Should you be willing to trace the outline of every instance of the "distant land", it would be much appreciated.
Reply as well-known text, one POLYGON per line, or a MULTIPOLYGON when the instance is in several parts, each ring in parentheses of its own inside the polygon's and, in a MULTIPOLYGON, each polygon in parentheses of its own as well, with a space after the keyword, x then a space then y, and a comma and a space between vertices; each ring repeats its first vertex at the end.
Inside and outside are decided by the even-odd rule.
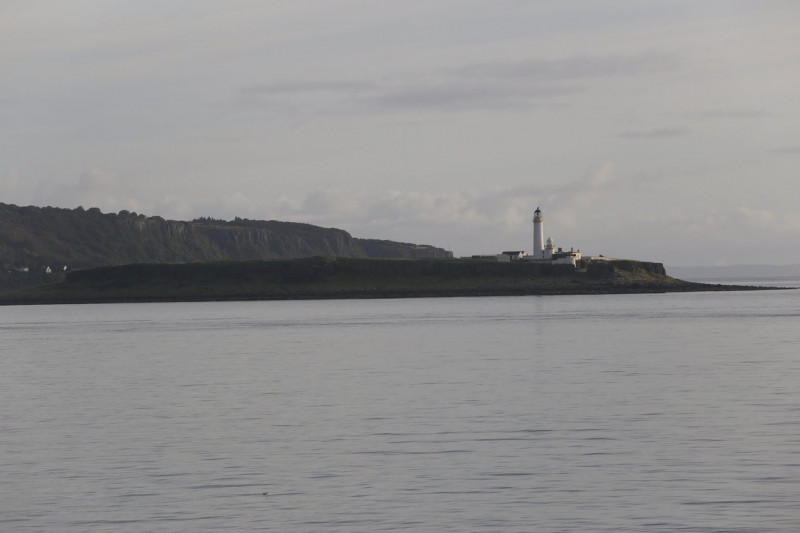
POLYGON ((231 221, 203 217, 190 221, 166 220, 158 216, 150 217, 132 212, 104 213, 97 209, 20 206, 0 203, 0 290, 16 289, 64 280, 65 273, 74 270, 138 263, 169 263, 290 259, 317 256, 400 259, 440 259, 453 257, 449 251, 429 245, 398 242, 386 240, 354 238, 344 230, 299 223, 235 218, 231 221))
POLYGON ((197 301, 439 297, 606 294, 616 294, 764 289, 759 287, 715 285, 689 282, 667 277, 662 264, 628 260, 585 261, 579 265, 526 261, 500 262, 494 259, 421 259, 399 260, 320 257, 302 259, 261 261, 166 264, 137 264, 72 271, 62 283, 0 293, 0 304, 13 305, 26 304, 197 301))
MULTIPOLYGON (((0 304, 234 300, 511 295, 600 294, 721 290, 745 290, 765 287, 695 283, 668 276, 662 263, 590 257, 571 262, 515 260, 500 261, 494 256, 453 260, 451 252, 432 246, 382 240, 354 238, 344 230, 289 222, 240 219, 229 221, 202 217, 188 222, 146 216, 131 212, 103 213, 97 208, 68 209, 0 204, 0 304)), ((739 271, 728 271, 734 278, 739 271)))

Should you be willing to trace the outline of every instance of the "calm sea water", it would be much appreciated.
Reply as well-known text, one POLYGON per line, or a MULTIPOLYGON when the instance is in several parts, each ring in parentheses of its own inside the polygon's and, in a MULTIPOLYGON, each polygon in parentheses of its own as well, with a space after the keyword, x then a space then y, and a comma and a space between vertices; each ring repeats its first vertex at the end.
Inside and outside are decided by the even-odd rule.
POLYGON ((4 307, 0 311, 0 531, 303 531, 543 532, 608 531, 788 532, 800 530, 800 290, 758 292, 596 296, 4 307))

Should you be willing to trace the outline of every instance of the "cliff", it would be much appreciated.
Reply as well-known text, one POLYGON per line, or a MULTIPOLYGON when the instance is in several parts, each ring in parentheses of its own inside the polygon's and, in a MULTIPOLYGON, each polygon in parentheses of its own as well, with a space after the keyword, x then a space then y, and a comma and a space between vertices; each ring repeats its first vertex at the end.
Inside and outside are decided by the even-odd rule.
POLYGON ((450 252, 432 246, 354 238, 344 230, 289 222, 237 219, 230 221, 202 218, 187 222, 169 220, 123 211, 117 214, 103 213, 98 209, 67 209, 0 204, 0 289, 15 288, 63 279, 64 270, 82 269, 135 263, 237 261, 298 258, 316 256, 329 256, 363 258, 446 258, 451 256, 450 252), (49 267, 52 273, 48 276, 44 271, 49 267))

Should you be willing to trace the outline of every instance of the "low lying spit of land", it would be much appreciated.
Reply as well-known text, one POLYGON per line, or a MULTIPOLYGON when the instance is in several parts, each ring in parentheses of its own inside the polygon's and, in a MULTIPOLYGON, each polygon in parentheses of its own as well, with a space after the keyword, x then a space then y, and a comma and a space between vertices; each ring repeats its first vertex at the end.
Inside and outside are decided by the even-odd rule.
POLYGON ((315 257, 290 260, 169 264, 137 264, 107 267, 71 272, 64 282, 0 294, 0 304, 29 304, 131 302, 379 298, 534 295, 607 294, 744 290, 764 290, 764 287, 707 284, 683 281, 668 276, 662 264, 628 260, 612 260, 591 262, 578 267, 521 261, 506 263, 483 260, 435 259, 413 260, 390 260, 315 257))

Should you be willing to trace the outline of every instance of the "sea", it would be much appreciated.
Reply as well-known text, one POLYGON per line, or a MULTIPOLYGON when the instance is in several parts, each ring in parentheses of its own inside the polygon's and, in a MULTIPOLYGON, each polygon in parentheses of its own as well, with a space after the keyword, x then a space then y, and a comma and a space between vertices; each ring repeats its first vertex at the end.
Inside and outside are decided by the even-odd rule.
POLYGON ((778 290, 620 295, 20 306, 0 307, 0 532, 154 532, 251 531, 346 533, 390 531, 453 532, 800 532, 800 290, 800 279, 760 281, 778 290))

